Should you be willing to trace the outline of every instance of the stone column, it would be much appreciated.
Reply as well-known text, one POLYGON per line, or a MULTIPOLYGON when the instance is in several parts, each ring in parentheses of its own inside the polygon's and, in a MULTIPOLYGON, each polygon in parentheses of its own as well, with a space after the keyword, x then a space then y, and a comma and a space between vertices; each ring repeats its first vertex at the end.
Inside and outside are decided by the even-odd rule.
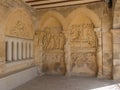
POLYGON ((13 60, 17 60, 17 44, 14 40, 13 44, 14 42, 13 51, 13 60))
POLYGON ((33 58, 33 43, 31 41, 31 58, 33 58))
POLYGON ((111 32, 104 32, 103 35, 103 77, 111 79, 112 77, 112 69, 113 59, 113 55, 112 54, 113 50, 112 47, 113 49, 112 44, 112 36, 111 32))
POLYGON ((27 58, 29 58, 29 54, 30 50, 29 45, 29 41, 27 44, 27 58))
POLYGON ((7 61, 12 61, 12 42, 8 41, 7 46, 7 53, 6 51, 7 55, 7 61))
POLYGON ((109 8, 108 7, 106 4, 103 11, 102 24, 102 33, 103 47, 103 78, 106 78, 111 79, 112 77, 112 70, 113 66, 112 68, 113 60, 113 52, 112 39, 112 35, 111 31, 112 25, 112 15, 111 17, 112 13, 112 10, 109 8))
POLYGON ((31 43, 29 41, 29 58, 31 58, 31 43))
POLYGON ((66 76, 71 76, 71 56, 70 43, 70 30, 66 31, 63 32, 65 36, 66 42, 64 49, 65 51, 65 56, 66 70, 66 76))
POLYGON ((100 28, 95 28, 94 30, 96 33, 98 41, 97 42, 97 55, 96 53, 97 57, 97 62, 98 70, 97 75, 98 79, 100 77, 102 77, 103 68, 102 65, 103 63, 102 60, 103 62, 102 57, 102 31, 101 33, 102 29, 100 28))
POLYGON ((25 47, 25 57, 27 60, 27 42, 26 40, 25 47))
MULTIPOLYGON (((42 44, 42 40, 43 40, 41 36, 40 37, 41 33, 40 31, 40 33, 38 32, 37 31, 34 37, 34 48, 35 52, 34 56, 35 60, 35 63, 37 67, 38 72, 41 76, 43 73, 42 71, 43 67, 43 55, 42 44)), ((30 44, 31 46, 31 43, 30 44)))
POLYGON ((21 59, 23 59, 23 42, 21 40, 21 59))
POLYGON ((19 44, 18 47, 18 59, 21 60, 22 58, 22 47, 21 42, 17 43, 19 44))
POLYGON ((25 42, 23 42, 23 58, 24 60, 26 56, 24 55, 26 55, 25 50, 25 42))
POLYGON ((70 45, 69 39, 66 43, 65 48, 65 56, 66 68, 66 74, 67 76, 71 76, 71 70, 70 72, 71 64, 71 56, 70 58, 71 54, 70 45))

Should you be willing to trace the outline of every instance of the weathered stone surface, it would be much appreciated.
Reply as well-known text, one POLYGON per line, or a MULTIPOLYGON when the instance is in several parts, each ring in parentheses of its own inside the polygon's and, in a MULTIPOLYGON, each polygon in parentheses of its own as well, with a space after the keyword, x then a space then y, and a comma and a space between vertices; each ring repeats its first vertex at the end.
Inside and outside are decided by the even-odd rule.
POLYGON ((111 34, 112 24, 114 22, 113 28, 120 28, 119 21, 120 23, 119 16, 120 16, 118 10, 120 5, 116 5, 114 15, 114 21, 113 22, 112 10, 111 8, 108 8, 108 5, 102 2, 98 3, 94 3, 82 5, 70 6, 53 8, 41 9, 36 12, 28 6, 21 0, 1 0, 0 3, 0 68, 0 73, 9 73, 23 69, 34 65, 34 62, 38 69, 39 74, 42 72, 48 74, 60 74, 73 75, 96 76, 111 79, 113 75, 114 79, 120 78, 119 75, 120 72, 118 70, 120 69, 119 65, 120 53, 119 47, 120 48, 119 42, 120 40, 119 36, 120 34, 119 30, 113 30, 111 34), (27 39, 34 39, 34 55, 35 61, 29 62, 22 64, 16 64, 15 66, 7 67, 5 62, 5 37, 11 37, 27 39), (34 32, 37 28, 37 30, 34 34, 34 32))
POLYGON ((7 21, 6 26, 5 33, 7 36, 11 36, 21 38, 29 39, 33 39, 34 31, 32 25, 31 18, 24 9, 18 9, 20 8, 16 9, 15 11, 12 11, 8 17, 6 23, 7 21))
POLYGON ((120 79, 120 30, 113 29, 112 31, 113 35, 113 51, 114 49, 113 54, 113 79, 120 79))
POLYGON ((58 18, 60 17, 58 13, 59 12, 55 12, 46 14, 41 18, 40 29, 35 35, 39 37, 35 40, 37 40, 37 44, 39 41, 39 45, 43 45, 42 46, 38 46, 40 51, 41 51, 40 55, 38 60, 39 60, 44 64, 41 64, 44 72, 45 69, 46 73, 52 71, 54 72, 54 68, 55 66, 54 62, 56 61, 57 62, 58 61, 60 66, 60 63, 64 63, 63 67, 65 67, 63 71, 67 71, 65 73, 68 75, 79 75, 81 74, 91 76, 96 76, 97 74, 101 76, 102 76, 103 70, 102 72, 103 67, 102 58, 102 42, 101 44, 102 38, 101 33, 99 16, 98 16, 91 10, 87 8, 77 8, 79 9, 75 9, 66 19, 66 21, 63 20, 63 21, 58 18), (58 58, 54 59, 55 55, 65 60, 60 61, 58 58), (58 50, 62 50, 64 52, 65 56, 58 53, 60 51, 58 50), (57 32, 62 29, 63 33, 64 34, 58 34, 55 32, 57 32), (89 16, 85 11, 86 9, 89 13, 89 16), (65 38, 65 40, 61 38, 60 37, 60 36, 61 36, 65 38), (58 46, 62 46, 60 45, 64 45, 60 48, 58 48, 58 46), (57 20, 56 21, 53 17, 56 17, 57 20), (65 24, 64 25, 65 21, 67 26, 64 26, 65 24), (57 45, 56 42, 54 39, 54 37, 57 41, 57 45), (73 16, 76 16, 74 19, 73 16), (95 19, 92 17, 96 17, 95 19), (55 36, 58 36, 59 36, 59 37, 56 37, 55 36), (61 44, 60 42, 61 40, 61 44), (52 58, 53 56, 53 60, 52 58))
POLYGON ((33 59, 29 61, 25 61, 8 63, 6 61, 6 47, 5 42, 6 37, 12 37, 18 39, 16 38, 29 39, 33 39, 34 32, 33 28, 34 24, 33 26, 34 19, 32 18, 36 15, 31 13, 33 13, 33 9, 32 9, 28 6, 21 0, 1 0, 0 3, 0 76, 3 75, 12 73, 17 71, 22 70, 26 68, 28 68, 32 66, 34 66, 34 61, 33 59))

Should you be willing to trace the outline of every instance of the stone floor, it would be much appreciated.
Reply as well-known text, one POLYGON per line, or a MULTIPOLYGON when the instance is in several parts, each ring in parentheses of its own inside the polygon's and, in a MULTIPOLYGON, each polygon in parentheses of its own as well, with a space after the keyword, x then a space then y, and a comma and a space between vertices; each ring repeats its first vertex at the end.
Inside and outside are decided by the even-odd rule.
POLYGON ((19 87, 18 87, 15 89, 13 90, 120 90, 119 88, 119 84, 118 84, 120 81, 106 80, 101 80, 101 79, 86 77, 88 78, 82 77, 74 77, 58 76, 46 76, 48 75, 44 76, 38 77, 33 80, 32 80, 25 84, 19 87), (108 86, 110 85, 114 86, 112 85, 115 84, 114 87, 112 87, 108 86), (108 88, 106 87, 110 87, 111 88, 108 88), (102 87, 104 88, 101 88, 102 87), (97 88, 99 89, 96 89, 97 88))

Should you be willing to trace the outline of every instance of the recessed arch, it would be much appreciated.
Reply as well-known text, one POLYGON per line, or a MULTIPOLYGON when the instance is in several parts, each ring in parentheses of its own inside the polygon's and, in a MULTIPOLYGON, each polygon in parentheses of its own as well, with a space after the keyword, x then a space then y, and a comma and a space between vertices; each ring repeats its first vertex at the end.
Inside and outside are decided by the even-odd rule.
POLYGON ((39 29, 41 30, 43 25, 44 25, 47 20, 51 17, 54 18, 62 25, 64 31, 65 29, 66 31, 66 23, 65 19, 59 12, 53 11, 49 11, 45 13, 41 18, 39 24, 39 29))
POLYGON ((29 14, 25 9, 21 8, 15 8, 17 9, 13 9, 11 12, 10 11, 6 20, 4 32, 5 32, 5 35, 10 36, 22 38, 29 39, 33 39, 34 31, 31 18, 29 15, 29 14))
POLYGON ((39 23, 39 29, 38 33, 40 31, 41 42, 42 52, 44 52, 42 56, 43 68, 44 69, 42 69, 44 73, 49 74, 65 74, 66 69, 65 67, 64 50, 65 41, 64 30, 66 30, 66 25, 64 17, 59 13, 55 11, 50 11, 43 14, 43 18, 42 16, 39 23))
POLYGON ((97 47, 98 49, 97 40, 97 36, 95 30, 95 28, 101 28, 101 22, 99 16, 93 11, 85 7, 81 7, 83 8, 78 8, 74 10, 70 13, 66 19, 67 23, 68 21, 68 26, 67 26, 69 34, 69 46, 68 46, 71 51, 71 55, 69 56, 71 60, 71 66, 70 64, 71 70, 71 75, 73 75, 96 76, 97 74, 98 67, 97 64, 97 47), (83 70, 84 68, 84 72, 83 70), (85 60, 87 61, 84 61, 85 60), (91 63, 88 63, 89 62, 91 63))
POLYGON ((78 8, 74 10, 70 13, 66 19, 68 23, 69 26, 70 23, 74 18, 75 17, 82 14, 83 15, 89 18, 90 18, 93 23, 95 28, 96 28, 100 27, 101 23, 99 16, 93 11, 85 7, 81 7, 83 8, 78 8))

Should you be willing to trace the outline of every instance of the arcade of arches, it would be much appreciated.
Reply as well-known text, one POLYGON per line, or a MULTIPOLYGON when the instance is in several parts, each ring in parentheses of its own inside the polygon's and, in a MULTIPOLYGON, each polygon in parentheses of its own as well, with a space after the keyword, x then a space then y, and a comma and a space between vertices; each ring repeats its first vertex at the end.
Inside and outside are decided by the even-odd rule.
POLYGON ((106 2, 99 2, 77 5, 60 7, 52 8, 48 8, 36 10, 29 6, 21 0, 1 0, 0 3, 0 74, 1 78, 32 68, 36 69, 36 75, 40 75, 44 74, 51 75, 79 76, 89 77, 90 76, 101 78, 110 79, 120 79, 120 35, 119 37, 120 31, 120 9, 119 11, 120 5, 119 0, 114 3, 113 7, 109 7, 106 2))

